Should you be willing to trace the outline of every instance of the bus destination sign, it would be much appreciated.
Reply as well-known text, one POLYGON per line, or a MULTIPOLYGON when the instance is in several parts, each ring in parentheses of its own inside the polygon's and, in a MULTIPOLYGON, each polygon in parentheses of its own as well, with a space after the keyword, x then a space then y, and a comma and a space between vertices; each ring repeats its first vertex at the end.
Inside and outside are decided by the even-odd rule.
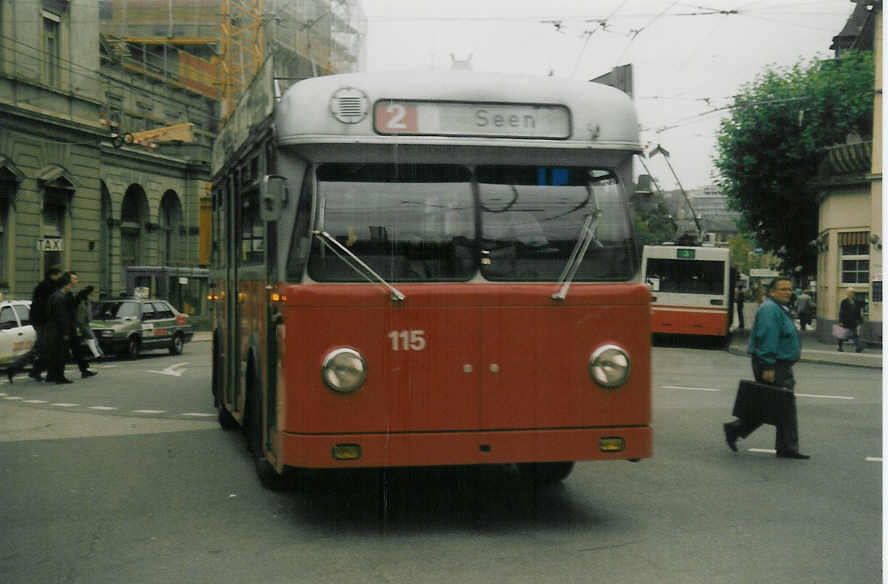
POLYGON ((480 103, 454 102, 434 102, 399 100, 380 100, 374 106, 374 128, 377 133, 388 135, 424 135, 517 138, 565 139, 570 137, 570 113, 567 107, 560 105, 480 103))
POLYGON ((695 249, 686 249, 678 248, 677 251, 677 259, 695 259, 695 249))

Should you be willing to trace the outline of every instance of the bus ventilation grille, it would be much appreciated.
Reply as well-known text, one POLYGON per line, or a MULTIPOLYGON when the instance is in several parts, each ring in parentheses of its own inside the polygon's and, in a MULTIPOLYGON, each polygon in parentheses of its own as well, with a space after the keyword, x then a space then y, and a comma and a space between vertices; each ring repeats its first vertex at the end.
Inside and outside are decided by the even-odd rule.
POLYGON ((333 95, 331 102, 331 109, 334 116, 338 121, 348 124, 353 124, 361 122, 367 116, 368 110, 368 98, 361 90, 353 88, 342 88, 333 95))

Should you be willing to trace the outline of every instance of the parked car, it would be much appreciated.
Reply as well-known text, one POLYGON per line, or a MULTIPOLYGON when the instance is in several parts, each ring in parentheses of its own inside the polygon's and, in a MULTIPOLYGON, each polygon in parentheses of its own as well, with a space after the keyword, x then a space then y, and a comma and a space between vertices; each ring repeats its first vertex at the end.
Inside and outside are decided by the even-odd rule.
POLYGON ((91 327, 103 351, 107 354, 127 354, 132 357, 138 357, 144 350, 167 348, 172 356, 182 353, 185 343, 192 340, 194 333, 193 328, 188 322, 188 317, 177 310, 165 300, 137 298, 99 301, 93 304, 91 327))
POLYGON ((30 322, 30 301, 24 300, 2 300, 0 304, 0 370, 21 367, 30 359, 36 338, 36 333, 30 322))

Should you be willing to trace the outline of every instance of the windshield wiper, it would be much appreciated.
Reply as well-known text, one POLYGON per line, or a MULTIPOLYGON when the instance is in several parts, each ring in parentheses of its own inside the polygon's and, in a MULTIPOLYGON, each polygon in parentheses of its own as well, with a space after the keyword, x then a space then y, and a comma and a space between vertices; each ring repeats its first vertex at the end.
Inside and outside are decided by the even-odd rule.
POLYGON ((377 285, 367 274, 371 275, 389 291, 392 300, 398 302, 404 301, 406 297, 403 293, 390 284, 355 254, 326 231, 315 230, 311 232, 336 255, 345 262, 348 266, 370 283, 377 285))
POLYGON ((597 247, 602 247, 600 242, 598 242, 595 236, 598 221, 601 215, 600 209, 594 209, 586 218, 581 228, 580 236, 572 251, 570 256, 558 280, 558 283, 563 283, 562 287, 550 297, 554 300, 562 301, 566 298, 569 287, 585 256, 590 244, 595 240, 597 247))

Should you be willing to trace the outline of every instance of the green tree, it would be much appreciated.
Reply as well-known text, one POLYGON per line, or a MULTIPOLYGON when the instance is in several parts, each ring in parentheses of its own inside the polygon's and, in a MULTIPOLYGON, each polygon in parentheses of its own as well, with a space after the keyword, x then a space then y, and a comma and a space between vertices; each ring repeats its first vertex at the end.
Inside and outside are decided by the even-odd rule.
POLYGON ((783 271, 800 271, 803 277, 816 272, 816 249, 811 243, 818 235, 818 203, 809 182, 815 177, 826 148, 844 142, 849 132, 868 137, 872 131, 873 84, 874 67, 870 52, 850 52, 836 60, 801 62, 789 68, 768 68, 736 95, 730 116, 721 122, 714 161, 720 175, 718 185, 729 198, 732 208, 739 211, 760 245, 779 256, 783 271))
POLYGON ((673 241, 675 236, 675 224, 668 208, 661 195, 656 194, 645 196, 636 196, 633 200, 633 213, 636 235, 641 245, 659 245, 666 241, 673 241))
POLYGON ((748 233, 739 233, 728 240, 728 246, 730 251, 731 265, 737 268, 740 273, 749 274, 749 270, 754 267, 758 267, 759 261, 759 256, 754 254, 754 250, 758 248, 757 242, 748 233))

